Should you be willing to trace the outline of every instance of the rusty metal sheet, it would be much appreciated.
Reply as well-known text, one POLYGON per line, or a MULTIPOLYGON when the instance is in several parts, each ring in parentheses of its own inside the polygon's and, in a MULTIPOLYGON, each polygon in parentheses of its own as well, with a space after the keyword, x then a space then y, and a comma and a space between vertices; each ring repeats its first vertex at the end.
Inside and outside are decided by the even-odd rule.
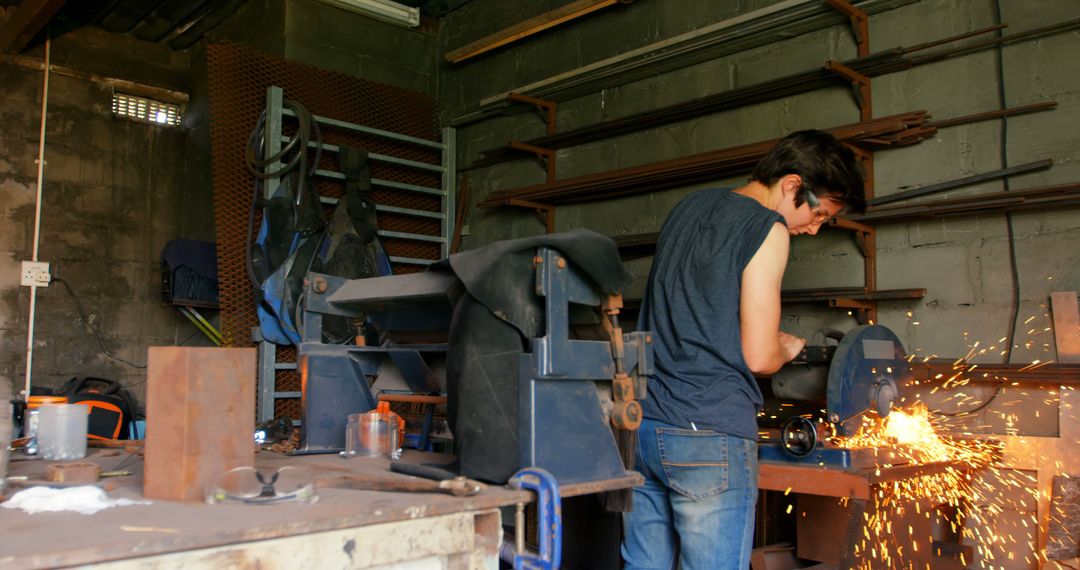
POLYGON ((833 497, 847 497, 866 500, 870 495, 870 484, 867 475, 861 473, 817 467, 769 462, 761 462, 759 466, 758 489, 833 497))
POLYGON ((846 539, 852 523, 853 510, 841 504, 836 498, 811 495, 801 495, 797 499, 798 514, 796 518, 797 546, 797 557, 826 563, 839 564, 843 558, 845 551, 853 548, 854 543, 848 545, 846 539))
POLYGON ((1078 308, 1077 293, 1073 291, 1051 293, 1051 303, 1054 321, 1054 336, 1058 362, 1065 363, 1080 363, 1080 314, 1078 308))
POLYGON ((254 446, 252 438, 255 420, 256 349, 246 348, 150 347, 148 357, 147 382, 147 436, 145 442, 145 470, 143 490, 147 498, 173 500, 202 500, 208 484, 229 469, 254 465, 254 446))

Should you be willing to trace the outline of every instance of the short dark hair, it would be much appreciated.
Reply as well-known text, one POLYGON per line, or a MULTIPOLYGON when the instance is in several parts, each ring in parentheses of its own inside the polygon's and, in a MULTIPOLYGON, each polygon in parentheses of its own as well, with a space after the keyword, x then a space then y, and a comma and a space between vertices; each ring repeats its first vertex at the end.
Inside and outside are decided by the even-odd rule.
MULTIPOLYGON (((791 133, 780 140, 756 165, 750 179, 771 186, 788 174, 798 174, 804 181, 804 189, 814 192, 816 196, 835 200, 845 204, 847 213, 861 213, 865 211, 866 201, 863 177, 860 167, 853 151, 841 143, 831 134, 818 130, 805 130, 791 133)), ((801 191, 796 197, 795 205, 800 207, 805 200, 801 191)))

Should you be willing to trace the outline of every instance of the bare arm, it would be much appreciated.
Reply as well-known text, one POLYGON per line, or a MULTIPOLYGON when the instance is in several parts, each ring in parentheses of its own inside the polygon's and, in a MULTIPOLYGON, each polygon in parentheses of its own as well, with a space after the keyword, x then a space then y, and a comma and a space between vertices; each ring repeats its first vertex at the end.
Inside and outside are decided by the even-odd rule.
POLYGON ((763 243, 743 271, 740 301, 740 326, 743 355, 748 366, 754 374, 767 375, 776 371, 784 364, 796 356, 805 344, 804 340, 779 331, 780 313, 780 291, 782 279, 788 258, 790 237, 784 225, 778 222, 773 227, 763 243))

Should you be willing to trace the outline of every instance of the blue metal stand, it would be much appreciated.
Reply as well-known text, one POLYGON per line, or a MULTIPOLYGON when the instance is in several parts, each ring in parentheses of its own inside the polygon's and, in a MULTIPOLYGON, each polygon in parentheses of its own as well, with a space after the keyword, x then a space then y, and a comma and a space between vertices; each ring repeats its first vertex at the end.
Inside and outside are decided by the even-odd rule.
MULTIPOLYGON (((301 449, 309 452, 342 450, 345 445, 345 429, 349 415, 375 409, 377 402, 367 379, 377 376, 385 362, 391 361, 398 367, 410 388, 416 393, 437 393, 439 388, 423 356, 446 354, 446 344, 363 346, 327 344, 322 343, 322 315, 339 315, 354 318, 366 317, 389 329, 400 331, 435 330, 448 327, 452 306, 447 291, 458 281, 452 276, 433 273, 351 280, 313 273, 308 275, 309 291, 305 300, 303 328, 304 342, 298 345, 298 366, 302 382, 303 431, 301 449)), ((427 441, 419 441, 421 448, 427 445, 427 441)))
POLYGON ((773 442, 769 443, 759 443, 758 452, 759 461, 763 461, 824 466, 845 469, 850 469, 852 465, 851 450, 840 448, 818 447, 806 456, 798 457, 784 450, 781 444, 773 442))
MULTIPOLYGON (((557 250, 543 247, 537 251, 536 294, 545 298, 546 335, 532 340, 532 352, 521 355, 519 367, 519 466, 543 466, 563 484, 578 483, 626 476, 626 470, 603 412, 594 381, 612 378, 616 372, 609 341, 572 340, 569 329, 570 305, 574 303, 598 307, 602 301, 600 295, 585 277, 566 263, 557 250)), ((651 347, 646 338, 647 332, 624 333, 625 369, 643 376, 651 371, 651 347)))
POLYGON ((518 536, 518 552, 514 558, 514 570, 554 570, 560 567, 561 560, 562 538, 561 501, 557 479, 542 468, 530 467, 519 471, 508 482, 513 487, 534 491, 537 496, 537 507, 539 555, 525 554, 523 546, 523 523, 519 521, 515 530, 518 536))

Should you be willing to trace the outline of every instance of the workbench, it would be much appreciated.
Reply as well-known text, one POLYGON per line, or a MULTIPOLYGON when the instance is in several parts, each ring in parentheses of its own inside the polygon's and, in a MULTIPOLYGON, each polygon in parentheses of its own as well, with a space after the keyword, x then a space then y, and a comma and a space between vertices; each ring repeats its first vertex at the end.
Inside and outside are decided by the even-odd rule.
MULTIPOLYGON (((215 504, 154 501, 150 504, 110 508, 89 516, 71 512, 28 514, 18 510, 0 509, 0 568, 49 568, 101 564, 110 568, 184 567, 189 568, 368 568, 394 564, 393 568, 497 568, 498 551, 503 540, 501 508, 534 501, 532 492, 491 485, 475 496, 458 498, 447 494, 386 492, 319 487, 319 500, 313 504, 283 503, 271 505, 215 504)), ((339 474, 375 478, 403 477, 388 470, 389 460, 382 458, 343 459, 334 455, 287 456, 262 451, 256 455, 256 468, 269 472, 286 465, 300 468, 316 479, 329 479, 339 474)), ((122 466, 133 475, 101 480, 110 498, 142 499, 141 459, 135 458, 122 466)), ((640 483, 640 476, 631 472, 625 478, 560 487, 560 494, 565 497, 631 486, 640 483)), ((43 479, 48 461, 34 459, 11 461, 9 475, 43 479)), ((108 472, 125 460, 128 453, 106 458, 96 449, 87 457, 108 472)), ((407 451, 403 461, 444 463, 448 457, 407 451)))

